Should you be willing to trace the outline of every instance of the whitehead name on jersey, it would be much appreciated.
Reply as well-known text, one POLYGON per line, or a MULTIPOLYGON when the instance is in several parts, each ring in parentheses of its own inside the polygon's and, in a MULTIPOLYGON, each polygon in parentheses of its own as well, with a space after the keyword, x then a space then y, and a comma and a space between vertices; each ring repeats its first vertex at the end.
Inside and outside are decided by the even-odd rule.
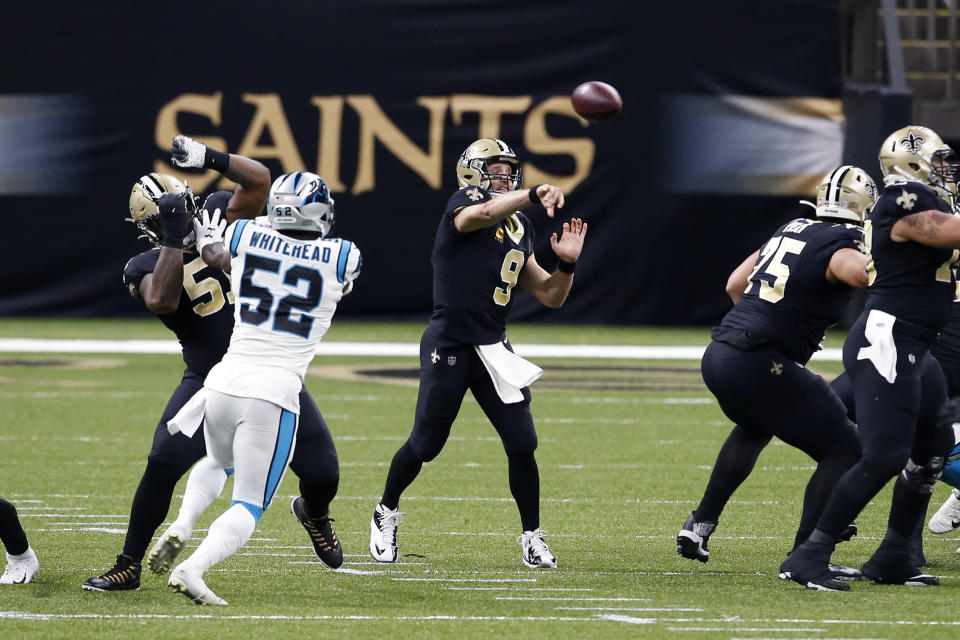
POLYGON ((344 295, 344 290, 360 273, 362 261, 359 249, 350 241, 338 238, 298 240, 252 220, 240 220, 227 227, 223 246, 231 252, 231 283, 236 296, 233 333, 227 353, 206 379, 206 387, 232 395, 265 399, 292 411, 299 411, 298 395, 308 366, 315 354, 317 345, 329 327, 337 305, 344 295))

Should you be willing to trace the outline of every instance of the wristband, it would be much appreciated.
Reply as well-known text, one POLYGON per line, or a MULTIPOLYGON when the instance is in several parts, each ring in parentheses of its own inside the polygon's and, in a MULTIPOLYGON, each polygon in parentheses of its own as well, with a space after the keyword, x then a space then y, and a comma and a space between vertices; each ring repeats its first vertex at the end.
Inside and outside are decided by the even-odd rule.
POLYGON ((528 196, 531 202, 535 204, 540 204, 540 199, 537 193, 538 187, 543 185, 538 184, 530 188, 528 192, 528 196))
POLYGON ((169 233, 165 231, 162 236, 161 240, 161 244, 163 247, 167 247, 175 249, 184 249, 183 238, 183 234, 179 235, 169 233))
POLYGON ((207 146, 205 153, 203 165, 204 168, 212 168, 221 173, 223 173, 227 170, 230 161, 229 154, 215 150, 207 146))
POLYGON ((576 266, 576 262, 567 262, 561 259, 558 264, 557 270, 563 273, 568 274, 573 274, 576 266))

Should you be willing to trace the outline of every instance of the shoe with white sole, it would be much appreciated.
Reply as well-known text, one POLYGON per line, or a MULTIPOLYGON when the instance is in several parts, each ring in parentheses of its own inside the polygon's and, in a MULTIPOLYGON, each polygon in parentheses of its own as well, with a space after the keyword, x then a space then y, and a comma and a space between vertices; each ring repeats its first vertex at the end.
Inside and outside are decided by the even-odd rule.
POLYGON ((544 532, 539 528, 533 531, 523 531, 516 542, 522 547, 522 561, 527 567, 534 568, 558 568, 557 560, 543 539, 544 532))
POLYGON ((28 546, 27 551, 17 556, 13 556, 7 552, 6 557, 7 562, 5 570, 0 578, 0 584, 26 584, 30 582, 39 570, 39 563, 37 557, 32 549, 28 546))
POLYGON ((699 522, 695 520, 693 512, 691 512, 677 536, 677 553, 686 558, 706 563, 711 555, 708 546, 709 538, 717 526, 717 522, 705 521, 699 522))
POLYGON ((941 534, 950 532, 960 527, 960 490, 953 488, 948 498, 938 510, 931 518, 928 524, 928 529, 935 534, 941 534))
POLYGON ((401 520, 402 512, 390 509, 379 503, 376 508, 370 524, 371 532, 369 549, 372 557, 379 562, 388 563, 394 563, 398 560, 397 527, 401 520))
POLYGON ((162 574, 169 571, 175 560, 185 547, 190 538, 190 534, 171 525, 161 536, 148 555, 147 564, 149 569, 156 574, 162 574))
POLYGON ((201 572, 182 564, 173 569, 167 584, 174 590, 185 595, 198 605, 228 605, 226 601, 215 594, 203 581, 201 572))

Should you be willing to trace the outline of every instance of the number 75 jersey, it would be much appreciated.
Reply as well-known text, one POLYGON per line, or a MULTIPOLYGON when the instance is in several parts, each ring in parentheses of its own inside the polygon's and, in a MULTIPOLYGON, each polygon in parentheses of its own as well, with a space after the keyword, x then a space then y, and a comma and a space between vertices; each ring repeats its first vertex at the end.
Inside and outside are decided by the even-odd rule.
POLYGON ((224 362, 277 367, 295 372, 302 379, 320 341, 328 329, 344 291, 360 273, 362 262, 360 251, 352 242, 338 238, 300 240, 245 218, 230 225, 225 232, 224 246, 231 252, 231 284, 236 297, 233 334, 224 362))
POLYGON ((844 247, 864 251, 863 231, 855 225, 799 217, 780 227, 761 249, 744 294, 739 303, 724 318, 722 326, 744 330, 778 347, 797 362, 804 364, 817 349, 826 329, 839 321, 850 299, 851 288, 842 282, 832 283, 826 279, 827 268, 834 253, 844 247))

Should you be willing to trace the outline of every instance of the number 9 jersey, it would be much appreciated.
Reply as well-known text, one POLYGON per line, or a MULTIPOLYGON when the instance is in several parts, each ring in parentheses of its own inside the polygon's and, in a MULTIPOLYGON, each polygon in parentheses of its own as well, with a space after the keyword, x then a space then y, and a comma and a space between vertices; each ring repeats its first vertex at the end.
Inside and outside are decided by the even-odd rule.
POLYGON ((512 294, 534 245, 534 231, 528 218, 518 211, 494 225, 469 232, 459 232, 454 225, 454 218, 463 208, 492 199, 488 192, 478 187, 468 187, 455 192, 449 200, 437 231, 432 254, 434 310, 428 322, 447 340, 460 344, 490 344, 504 340, 507 316, 512 303, 512 294))
POLYGON ((224 247, 231 252, 231 283, 236 296, 233 333, 226 355, 207 377, 206 386, 224 393, 267 400, 295 412, 300 407, 297 397, 308 366, 315 354, 317 345, 329 327, 338 304, 346 289, 360 273, 362 260, 359 249, 350 241, 338 238, 298 239, 252 220, 242 219, 231 224, 225 232, 224 247))
POLYGON ((777 347, 796 362, 804 365, 818 348, 826 328, 838 322, 850 299, 851 288, 843 282, 831 283, 826 277, 828 265, 835 252, 846 247, 863 251, 863 233, 859 226, 825 220, 798 218, 780 227, 762 248, 742 299, 723 319, 721 326, 746 331, 752 337, 777 347))

